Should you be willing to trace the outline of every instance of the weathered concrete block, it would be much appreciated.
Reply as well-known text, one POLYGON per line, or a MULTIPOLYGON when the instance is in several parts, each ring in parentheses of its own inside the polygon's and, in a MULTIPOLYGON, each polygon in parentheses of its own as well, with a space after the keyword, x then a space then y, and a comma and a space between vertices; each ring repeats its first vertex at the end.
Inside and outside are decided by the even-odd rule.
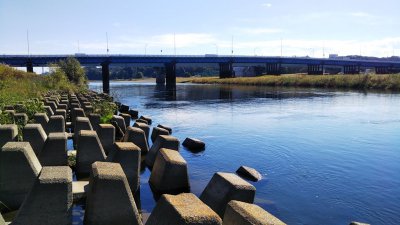
POLYGON ((26 196, 30 190, 36 178, 39 174, 42 168, 42 167, 33 150, 28 142, 9 142, 2 147, 0 155, 0 196, 1 202, 11 209, 18 209, 21 205, 26 196))
POLYGON ((41 124, 43 129, 44 129, 46 132, 47 126, 49 119, 46 113, 38 113, 34 114, 34 119, 35 123, 37 123, 41 124))
POLYGON ((71 110, 75 108, 81 108, 81 106, 79 102, 71 102, 70 104, 70 108, 71 110))
POLYGON ((2 216, 0 212, 0 225, 6 225, 6 224, 3 217, 2 216))
POLYGON ((256 224, 275 225, 285 225, 285 223, 280 220, 266 211, 260 207, 256 205, 234 200, 229 202, 225 212, 223 220, 223 225, 252 225, 256 224))
POLYGON ((205 149, 205 143, 202 141, 198 139, 187 137, 189 138, 186 138, 182 144, 182 145, 191 150, 201 150, 205 149))
POLYGON ((124 118, 122 116, 118 116, 114 115, 113 116, 111 120, 116 122, 121 129, 124 134, 126 131, 126 126, 124 118))
POLYGON ((67 116, 67 111, 64 109, 58 109, 56 110, 54 115, 59 115, 63 116, 63 117, 66 122, 67 116))
POLYGON ((174 194, 182 192, 190 192, 190 187, 188 173, 187 164, 183 157, 182 157, 178 151, 162 148, 159 152, 156 158, 151 174, 149 181, 155 191, 161 193, 165 193, 174 194))
POLYGON ((123 113, 128 113, 129 111, 129 106, 125 105, 126 104, 121 104, 119 107, 119 111, 123 113))
POLYGON ((48 117, 52 116, 53 114, 54 116, 54 112, 50 106, 44 106, 45 111, 48 117))
POLYGON ((140 171, 141 155, 141 151, 139 147, 134 144, 130 142, 118 142, 114 144, 116 145, 116 150, 112 161, 120 164, 126 176, 131 190, 133 194, 138 190, 140 183, 140 171))
POLYGON ((145 225, 203 225, 221 225, 222 221, 220 217, 210 208, 196 197, 193 193, 183 193, 178 195, 172 195, 164 194, 157 203, 145 225))
POLYGON ((62 109, 67 111, 68 109, 68 100, 66 101, 62 101, 61 104, 59 104, 57 109, 62 109))
POLYGON ((90 173, 92 164, 97 161, 104 161, 106 158, 104 151, 96 132, 87 130, 81 130, 78 135, 77 153, 76 160, 76 171, 79 176, 88 176, 90 173))
POLYGON ((245 166, 242 166, 235 172, 239 175, 244 178, 255 182, 261 180, 262 178, 261 174, 256 170, 253 168, 245 166))
POLYGON ((46 106, 48 106, 53 110, 51 111, 55 112, 57 108, 56 102, 54 101, 47 101, 43 104, 46 106))
POLYGON ((65 132, 65 120, 63 116, 59 115, 53 115, 55 116, 50 116, 49 121, 47 124, 46 128, 46 132, 47 134, 55 132, 65 132))
POLYGON ((174 150, 178 151, 179 149, 179 144, 180 144, 179 140, 175 137, 168 135, 160 135, 156 140, 150 149, 147 155, 145 161, 147 166, 148 165, 149 167, 153 167, 154 162, 158 153, 161 148, 165 148, 174 150))
POLYGON ((131 120, 131 116, 128 114, 124 113, 120 113, 119 116, 123 117, 125 122, 125 126, 127 127, 130 126, 131 120))
POLYGON ((142 129, 135 127, 128 127, 125 134, 123 138, 123 142, 131 142, 138 146, 141 150, 141 154, 147 154, 147 153, 149 150, 148 144, 145 133, 142 129))
POLYGON ((130 108, 129 113, 131 116, 131 117, 135 119, 138 118, 138 114, 139 114, 138 110, 131 109, 130 108))
POLYGON ((86 115, 83 109, 81 108, 72 108, 71 111, 71 121, 74 127, 75 123, 75 121, 77 117, 86 117, 86 115))
POLYGON ((167 130, 168 130, 169 134, 172 134, 172 128, 168 127, 170 126, 166 126, 159 124, 156 126, 164 129, 167 130))
POLYGON ((27 114, 23 113, 15 113, 14 116, 15 123, 21 125, 25 126, 27 124, 28 120, 28 118, 27 114))
POLYGON ((111 224, 126 225, 137 225, 142 224, 138 211, 136 207, 132 193, 131 193, 127 179, 119 163, 99 162, 95 162, 92 166, 92 170, 90 175, 89 190, 86 202, 84 224, 89 225, 107 225, 111 224))
POLYGON ((351 225, 370 225, 366 223, 355 222, 354 221, 349 224, 351 225))
POLYGON ((135 127, 142 129, 145 133, 147 142, 149 140, 150 126, 144 123, 136 122, 135 122, 133 126, 134 127, 135 127))
POLYGON ((59 132, 55 133, 51 133, 49 134, 42 150, 39 156, 39 160, 42 166, 67 166, 68 164, 67 147, 67 136, 65 132, 59 132))
POLYGON ((72 206, 73 202, 72 189, 72 170, 67 166, 60 166, 58 167, 43 167, 43 168, 31 191, 24 202, 12 224, 19 225, 24 225, 28 224, 33 225, 70 225, 72 220, 72 206))
POLYGON ((141 119, 136 119, 136 121, 134 122, 139 123, 143 123, 148 125, 148 121, 141 119))
POLYGON ((23 132, 23 141, 28 142, 29 142, 32 148, 36 155, 37 156, 39 156, 45 144, 47 137, 47 136, 44 130, 41 125, 42 124, 27 124, 23 129, 22 134, 23 132))
POLYGON ((203 202, 209 206, 219 215, 223 217, 227 204, 232 200, 236 200, 245 202, 249 203, 253 203, 256 190, 254 186, 244 180, 235 174, 219 172, 214 174, 214 175, 202 193, 200 198, 203 202))
POLYGON ((152 133, 151 135, 151 139, 153 143, 154 143, 158 136, 163 135, 168 135, 170 134, 168 130, 158 127, 153 127, 152 133))
POLYGON ((142 119, 147 121, 150 126, 152 123, 152 119, 148 116, 142 116, 144 115, 140 116, 139 120, 140 119, 142 119))
POLYGON ((14 106, 12 105, 6 105, 5 107, 4 105, 4 110, 14 110, 14 106))
POLYGON ((76 146, 77 144, 79 132, 82 130, 93 130, 92 126, 88 117, 76 117, 74 127, 74 145, 76 146))
POLYGON ((115 128, 113 125, 109 124, 99 124, 99 126, 97 130, 97 133, 104 150, 107 155, 113 150, 115 141, 115 128))
POLYGON ((98 114, 90 113, 88 117, 90 121, 90 123, 92 126, 93 130, 97 130, 96 131, 99 129, 100 119, 100 115, 98 114))
POLYGON ((0 148, 2 147, 8 142, 16 141, 17 140, 18 130, 18 126, 14 124, 7 124, 3 125, 0 125, 0 148))

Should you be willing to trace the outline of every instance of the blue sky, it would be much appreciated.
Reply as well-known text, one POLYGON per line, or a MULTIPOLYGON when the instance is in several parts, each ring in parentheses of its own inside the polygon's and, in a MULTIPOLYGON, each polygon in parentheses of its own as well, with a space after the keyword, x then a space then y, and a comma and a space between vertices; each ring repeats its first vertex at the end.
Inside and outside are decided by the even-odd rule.
POLYGON ((26 34, 29 29, 30 49, 31 54, 72 54, 78 52, 78 41, 80 53, 95 54, 106 54, 106 32, 108 33, 110 54, 162 54, 174 54, 174 36, 177 54, 231 54, 232 36, 234 55, 255 55, 276 56, 281 54, 281 39, 283 48, 282 52, 284 56, 302 56, 306 55, 318 57, 332 53, 343 55, 356 54, 382 56, 400 55, 400 0, 325 0, 265 0, 192 0, 180 1, 172 0, 166 1, 160 0, 144 1, 122 0, 107 1, 103 0, 70 0, 66 1, 44 0, 0 0, 0 54, 27 54, 26 34))

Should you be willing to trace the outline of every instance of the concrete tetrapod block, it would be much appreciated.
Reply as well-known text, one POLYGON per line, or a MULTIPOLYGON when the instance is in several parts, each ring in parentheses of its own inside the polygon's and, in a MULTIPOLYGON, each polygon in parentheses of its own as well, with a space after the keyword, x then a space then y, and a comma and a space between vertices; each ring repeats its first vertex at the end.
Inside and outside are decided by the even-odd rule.
POLYGON ((50 106, 53 112, 55 112, 57 108, 57 105, 55 101, 48 100, 50 101, 47 101, 43 104, 46 106, 50 106))
POLYGON ((150 149, 147 155, 145 160, 146 164, 147 165, 152 168, 156 158, 156 157, 158 153, 161 148, 165 148, 174 150, 178 151, 179 149, 179 140, 175 137, 168 135, 159 135, 155 142, 150 149))
POLYGON ((192 193, 184 193, 177 195, 172 195, 164 194, 157 203, 150 216, 146 223, 146 225, 213 225, 221 225, 222 221, 220 217, 210 208, 200 200, 192 193))
POLYGON ((205 143, 202 141, 198 139, 187 137, 182 144, 184 146, 190 150, 195 151, 204 150, 205 148, 205 143))
POLYGON ((116 122, 121 129, 124 134, 126 131, 126 127, 125 120, 122 116, 113 115, 113 116, 111 120, 116 122))
POLYGON ((67 116, 67 111, 64 109, 58 109, 56 110, 54 115, 59 115, 63 116, 63 117, 66 122, 67 116))
POLYGON ((159 124, 156 126, 164 129, 167 130, 168 130, 169 134, 172 134, 172 128, 171 128, 168 126, 163 125, 159 124))
POLYGON ((147 142, 149 140, 150 126, 148 124, 137 122, 135 122, 133 126, 134 127, 135 127, 142 129, 145 133, 147 142))
POLYGON ((148 116, 142 116, 144 115, 140 116, 140 118, 138 119, 146 120, 150 126, 152 123, 152 119, 148 116))
POLYGON ((25 126, 26 125, 28 121, 28 117, 26 113, 15 113, 14 117, 15 123, 21 125, 25 126))
POLYGON ((0 225, 6 225, 6 224, 3 217, 2 216, 0 212, 0 225))
POLYGON ((91 170, 91 166, 94 162, 99 161, 105 161, 106 157, 102 146, 96 132, 87 130, 83 130, 79 132, 78 139, 77 151, 76 162, 76 171, 77 175, 82 176, 89 176, 91 170))
POLYGON ((67 147, 67 136, 65 132, 60 132, 56 133, 51 133, 49 134, 42 150, 39 156, 39 160, 42 166, 67 166, 68 164, 67 147))
POLYGON ((145 133, 142 129, 135 127, 128 127, 125 134, 123 138, 123 142, 131 142, 138 146, 141 150, 141 154, 147 154, 149 150, 149 149, 145 133))
POLYGON ((141 119, 136 119, 136 121, 134 122, 139 123, 143 123, 148 125, 148 121, 141 119))
POLYGON ((129 112, 130 116, 135 119, 138 118, 138 114, 139 114, 138 110, 130 109, 129 112))
POLYGON ((120 164, 126 176, 131 190, 133 195, 138 189, 140 184, 140 171, 141 155, 141 151, 139 147, 134 144, 130 142, 118 142, 114 144, 116 145, 116 150, 112 161, 120 164))
POLYGON ((255 195, 256 188, 252 185, 241 178, 235 174, 219 172, 215 173, 211 180, 207 185, 200 197, 203 202, 209 206, 219 215, 223 218, 227 204, 232 200, 236 200, 245 202, 249 203, 253 203, 255 195))
POLYGON ((262 179, 262 175, 255 169, 250 167, 244 166, 240 166, 238 170, 236 172, 238 175, 246 179, 248 179, 252 181, 256 182, 262 179))
POLYGON ((155 191, 159 193, 166 193, 173 194, 190 191, 190 187, 188 174, 187 163, 178 151, 162 148, 159 152, 153 167, 149 181, 155 191))
POLYGON ((128 114, 124 113, 120 113, 119 116, 123 117, 125 122, 126 127, 130 126, 131 118, 132 117, 128 114))
POLYGON ((93 130, 97 130, 96 131, 99 129, 100 119, 100 115, 98 114, 90 113, 88 117, 90 121, 90 123, 92 126, 93 130))
POLYGON ((55 116, 50 116, 49 121, 46 127, 46 133, 49 134, 55 132, 65 132, 65 120, 63 116, 59 115, 53 115, 55 116))
POLYGON ((38 113, 34 114, 34 119, 35 123, 38 123, 42 125, 42 127, 45 131, 47 130, 47 126, 49 119, 46 113, 38 113))
POLYGON ((354 221, 349 224, 350 225, 370 225, 366 223, 355 222, 354 221))
POLYGON ((18 126, 14 124, 6 124, 4 125, 0 125, 0 148, 2 147, 8 142, 17 140, 18 130, 18 126))
POLYGON ((158 127, 153 127, 152 133, 151 135, 151 139, 153 143, 154 143, 158 136, 161 135, 168 135, 170 134, 168 130, 158 127))
POLYGON ((88 117, 76 117, 74 127, 74 145, 76 146, 77 144, 79 132, 82 130, 93 130, 92 126, 91 125, 90 121, 88 117))
POLYGON ((11 209, 18 209, 21 205, 26 196, 30 190, 36 178, 39 174, 42 168, 42 167, 33 150, 28 142, 9 142, 2 147, 0 155, 0 196, 1 202, 11 209))
POLYGON ((115 128, 113 125, 109 124, 99 124, 99 129, 98 127, 97 133, 104 150, 107 155, 113 150, 115 141, 115 128))
POLYGON ((72 108, 71 111, 71 121, 74 127, 75 123, 75 121, 77 117, 86 117, 86 116, 83 109, 81 108, 72 108))
POLYGON ((54 112, 50 106, 46 106, 42 107, 44 108, 47 115, 49 117, 55 114, 54 113, 54 112))
POLYGON ((142 224, 132 193, 131 193, 127 179, 119 163, 101 162, 95 162, 92 166, 90 177, 88 196, 87 194, 84 222, 85 225, 107 225, 111 224, 126 225, 137 225, 142 224))
POLYGON ((23 141, 28 142, 29 142, 32 148, 36 155, 37 156, 39 156, 45 144, 47 137, 47 136, 44 130, 41 125, 42 124, 27 124, 23 129, 22 134, 23 132, 23 141))
POLYGON ((72 218, 72 206, 73 202, 72 189, 72 170, 67 166, 59 166, 55 167, 43 167, 43 168, 31 191, 25 200, 12 224, 15 225, 27 225, 25 224, 34 225, 67 225, 71 224, 72 218))
POLYGON ((265 225, 285 225, 285 223, 280 220, 263 209, 257 205, 244 202, 233 200, 228 203, 228 205, 226 209, 223 220, 223 225, 252 225, 256 224, 265 225))

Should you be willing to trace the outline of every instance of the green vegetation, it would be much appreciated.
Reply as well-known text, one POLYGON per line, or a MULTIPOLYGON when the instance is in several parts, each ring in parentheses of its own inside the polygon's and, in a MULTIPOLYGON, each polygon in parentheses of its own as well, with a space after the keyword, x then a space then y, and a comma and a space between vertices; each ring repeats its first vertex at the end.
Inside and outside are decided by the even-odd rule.
POLYGON ((103 123, 110 123, 110 119, 111 120, 114 113, 117 109, 117 105, 110 101, 102 100, 100 101, 92 102, 94 114, 95 113, 100 115, 100 122, 103 123))
MULTIPOLYGON (((43 106, 43 102, 40 100, 44 94, 50 91, 55 91, 63 93, 78 92, 87 91, 87 80, 84 71, 79 63, 76 59, 70 58, 69 59, 63 60, 55 64, 50 65, 52 69, 49 75, 43 76, 18 70, 8 66, 0 64, 0 111, 4 112, 5 105, 13 105, 16 113, 26 113, 30 121, 36 112, 44 112, 43 106)), ((0 124, 15 123, 14 119, 9 113, 0 113, 0 124)))
POLYGON ((272 76, 268 75, 257 77, 246 77, 234 78, 220 79, 217 77, 195 78, 188 78, 178 79, 178 82, 187 82, 207 84, 220 84, 243 85, 265 86, 286 87, 324 88, 340 88, 347 89, 370 90, 383 90, 400 91, 400 74, 384 75, 377 75, 373 74, 363 75, 304 75, 295 74, 291 75, 272 76))

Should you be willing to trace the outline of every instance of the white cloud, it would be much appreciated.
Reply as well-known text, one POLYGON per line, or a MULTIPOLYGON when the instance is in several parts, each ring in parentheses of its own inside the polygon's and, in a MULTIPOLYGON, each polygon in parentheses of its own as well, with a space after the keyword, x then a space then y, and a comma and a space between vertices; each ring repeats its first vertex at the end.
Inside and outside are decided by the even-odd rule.
POLYGON ((272 4, 270 3, 263 3, 262 6, 268 8, 272 7, 272 4))
POLYGON ((282 33, 283 31, 282 29, 270 28, 239 28, 236 30, 240 33, 250 34, 252 35, 269 34, 278 33, 282 33))

